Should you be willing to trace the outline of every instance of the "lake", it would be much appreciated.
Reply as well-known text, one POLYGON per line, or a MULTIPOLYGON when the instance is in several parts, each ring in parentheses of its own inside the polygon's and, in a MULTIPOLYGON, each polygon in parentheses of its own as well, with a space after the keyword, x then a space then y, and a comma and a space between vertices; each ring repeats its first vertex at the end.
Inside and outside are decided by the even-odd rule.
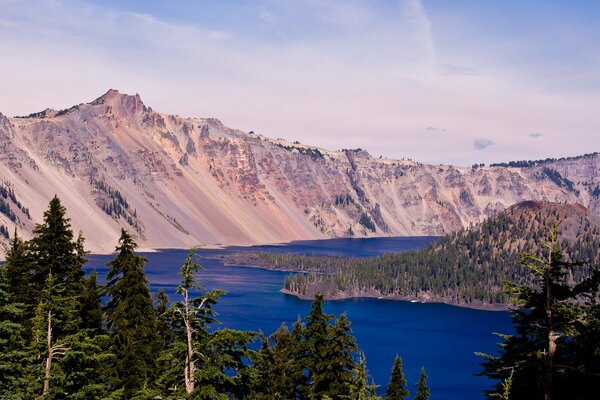
MULTIPOLYGON (((512 333, 509 312, 483 311, 432 303, 426 304, 374 299, 351 299, 325 302, 325 312, 337 315, 346 311, 359 347, 366 355, 369 372, 379 386, 379 394, 386 390, 395 353, 403 357, 404 371, 413 397, 421 366, 425 367, 433 399, 461 400, 482 399, 482 391, 490 387, 493 381, 472 375, 480 370, 480 357, 474 356, 476 351, 491 354, 496 353, 498 338, 491 332, 512 333)), ((386 252, 403 251, 423 247, 437 239, 432 237, 406 237, 400 238, 339 239, 294 242, 281 245, 258 246, 250 248, 234 247, 223 249, 202 249, 198 250, 204 270, 199 275, 200 283, 208 289, 217 288, 227 290, 228 294, 221 299, 215 308, 223 327, 272 333, 284 322, 290 326, 299 317, 307 316, 311 303, 280 293, 286 273, 254 268, 225 266, 213 257, 231 252, 263 250, 271 252, 313 255, 340 255, 370 257, 386 252)), ((146 269, 153 293, 162 287, 172 299, 176 296, 175 289, 179 281, 177 273, 187 254, 187 250, 165 250, 153 253, 140 253, 149 259, 146 269)), ((97 269, 101 280, 107 272, 106 263, 114 256, 106 255, 90 255, 86 270, 97 269)))

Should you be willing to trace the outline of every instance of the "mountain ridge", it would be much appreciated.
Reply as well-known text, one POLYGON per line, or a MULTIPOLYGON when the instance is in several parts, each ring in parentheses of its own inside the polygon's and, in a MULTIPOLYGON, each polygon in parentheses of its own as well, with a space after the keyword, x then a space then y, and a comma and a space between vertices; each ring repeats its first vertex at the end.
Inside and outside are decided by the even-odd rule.
POLYGON ((11 233, 15 227, 27 238, 35 221, 39 221, 50 198, 56 193, 66 205, 75 230, 81 230, 88 241, 88 247, 95 252, 111 251, 121 226, 131 230, 143 248, 186 247, 200 243, 217 245, 286 242, 292 240, 352 236, 440 235, 458 230, 522 200, 544 200, 582 204, 597 214, 600 210, 600 161, 597 153, 574 159, 564 159, 525 168, 511 167, 457 167, 449 165, 428 165, 409 160, 377 159, 360 149, 333 151, 229 128, 215 118, 188 118, 160 113, 145 105, 139 95, 128 95, 112 89, 94 100, 59 111, 49 109, 23 117, 0 117, 0 182, 12 188, 17 198, 31 213, 31 220, 15 211, 16 223, 0 213, 0 223, 11 233))

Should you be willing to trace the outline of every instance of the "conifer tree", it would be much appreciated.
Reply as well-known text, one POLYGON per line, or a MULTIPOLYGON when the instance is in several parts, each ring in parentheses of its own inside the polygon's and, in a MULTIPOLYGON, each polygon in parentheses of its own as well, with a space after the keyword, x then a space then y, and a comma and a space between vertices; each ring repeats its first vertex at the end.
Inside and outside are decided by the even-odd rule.
POLYGON ((317 294, 311 306, 311 311, 306 319, 306 326, 304 332, 306 343, 306 366, 310 383, 309 391, 311 399, 319 399, 326 395, 331 397, 350 396, 355 382, 353 372, 356 368, 356 363, 353 358, 357 348, 354 338, 350 334, 350 325, 344 313, 335 321, 335 325, 329 325, 334 316, 323 313, 323 304, 324 300, 322 294, 317 294))
POLYGON ((174 330, 175 328, 172 323, 172 313, 169 312, 169 298, 166 292, 161 288, 156 293, 156 308, 157 330, 158 337, 161 338, 161 342, 163 350, 168 348, 172 345, 174 338, 174 330))
POLYGON ((200 297, 194 298, 191 297, 191 291, 202 291, 206 289, 198 284, 196 275, 203 267, 198 264, 196 256, 196 248, 191 248, 180 270, 179 275, 182 279, 176 291, 183 297, 182 301, 174 303, 173 308, 176 317, 182 322, 185 336, 184 340, 186 348, 185 357, 185 363, 183 372, 185 388, 187 394, 191 394, 194 390, 195 384, 195 374, 197 363, 197 355, 195 349, 195 341, 205 339, 208 335, 207 329, 209 325, 215 322, 214 315, 212 307, 220 296, 226 292, 219 290, 213 290, 204 292, 200 297))
POLYGON ((35 302, 33 299, 34 293, 30 287, 30 280, 32 268, 31 258, 29 252, 29 244, 21 239, 15 229, 13 237, 6 250, 4 267, 5 273, 4 272, 6 285, 5 289, 12 300, 16 303, 23 304, 26 308, 26 319, 31 318, 35 302))
POLYGON ((403 369, 402 358, 396 354, 393 365, 389 384, 386 391, 385 398, 388 400, 406 400, 409 396, 409 392, 407 388, 407 382, 404 376, 403 369))
POLYGON ((26 315, 25 305, 14 301, 8 289, 7 264, 0 265, 0 384, 0 398, 4 399, 15 398, 31 398, 35 397, 31 383, 33 375, 33 354, 29 348, 27 341, 28 333, 25 325, 26 315))
POLYGON ((114 388, 124 390, 126 396, 131 396, 153 382, 156 370, 155 365, 161 342, 156 333, 156 320, 149 285, 144 272, 144 266, 147 261, 144 257, 133 254, 137 246, 128 232, 122 230, 118 245, 116 258, 108 263, 110 269, 107 275, 107 293, 110 299, 106 307, 107 325, 110 331, 114 356, 113 373, 112 383, 114 388))
POLYGON ((500 380, 494 391, 486 393, 490 397, 503 392, 503 384, 510 378, 511 398, 546 399, 584 399, 594 390, 600 371, 600 355, 597 338, 600 328, 594 315, 597 310, 598 291, 600 284, 600 271, 596 268, 589 277, 577 283, 569 283, 566 274, 582 264, 564 261, 557 240, 557 228, 553 229, 549 241, 543 245, 545 255, 523 254, 521 263, 528 268, 535 278, 534 285, 517 285, 507 282, 504 289, 513 296, 519 308, 512 311, 516 335, 499 335, 505 340, 501 345, 500 355, 496 357, 480 354, 486 358, 483 364, 484 370, 481 374, 500 380))
POLYGON ((430 397, 430 390, 426 383, 426 376, 424 368, 422 368, 420 373, 420 377, 419 381, 416 385, 417 387, 417 391, 415 395, 414 400, 428 400, 430 397))
POLYGON ((281 400, 291 398, 301 398, 299 389, 306 382, 299 382, 304 376, 301 360, 296 350, 302 343, 302 335, 293 336, 285 324, 282 324, 272 335, 267 338, 263 338, 262 346, 259 351, 254 365, 257 377, 254 386, 253 396, 258 400, 281 400))
POLYGON ((82 236, 75 240, 69 220, 66 216, 66 210, 56 195, 50 202, 48 210, 44 214, 42 223, 35 226, 33 231, 34 237, 31 241, 31 251, 35 264, 32 279, 33 289, 38 289, 44 286, 47 276, 51 273, 54 277, 56 284, 64 284, 68 296, 76 296, 81 294, 84 274, 82 267, 85 262, 82 236))
POLYGON ((40 295, 32 323, 33 329, 34 347, 43 363, 42 397, 50 394, 51 384, 54 391, 59 390, 64 380, 64 375, 56 361, 60 360, 70 349, 63 336, 54 334, 58 331, 73 331, 75 326, 79 324, 75 303, 66 294, 65 284, 56 282, 51 272, 46 279, 45 286, 40 295))

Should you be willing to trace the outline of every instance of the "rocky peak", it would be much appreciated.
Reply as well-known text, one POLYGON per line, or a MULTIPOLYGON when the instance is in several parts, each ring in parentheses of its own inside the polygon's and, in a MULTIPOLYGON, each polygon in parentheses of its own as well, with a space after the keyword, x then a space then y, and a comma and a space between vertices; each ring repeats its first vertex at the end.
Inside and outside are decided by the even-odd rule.
POLYGON ((142 101, 139 94, 131 95, 121 93, 117 90, 113 89, 109 89, 106 93, 88 104, 93 106, 104 105, 111 107, 112 113, 123 115, 123 116, 136 114, 147 110, 147 108, 142 101))

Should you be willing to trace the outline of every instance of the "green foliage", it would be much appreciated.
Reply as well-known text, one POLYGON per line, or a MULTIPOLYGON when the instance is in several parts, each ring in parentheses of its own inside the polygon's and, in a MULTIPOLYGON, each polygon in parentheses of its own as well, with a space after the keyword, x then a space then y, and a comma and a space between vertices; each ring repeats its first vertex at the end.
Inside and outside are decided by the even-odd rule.
POLYGON ((502 167, 525 168, 529 168, 537 166, 563 161, 572 161, 584 158, 594 157, 600 153, 590 153, 579 156, 571 157, 565 157, 556 159, 554 158, 548 158, 540 160, 529 160, 511 161, 507 163, 494 163, 490 164, 490 167, 502 167))
POLYGON ((402 359, 399 355, 396 355, 392 369, 390 380, 389 384, 386 391, 385 398, 387 400, 403 400, 407 399, 410 393, 407 388, 407 382, 404 376, 403 370, 402 359))
POLYGON ((558 187, 563 187, 572 192, 579 193, 574 187, 574 183, 570 180, 562 176, 559 172, 555 170, 550 168, 545 167, 542 169, 542 173, 555 183, 558 187))
POLYGON ((34 397, 30 378, 32 377, 34 368, 32 364, 33 354, 29 348, 27 341, 27 328, 24 322, 26 314, 25 304, 14 302, 8 290, 7 265, 0 265, 0 383, 0 399, 21 398, 30 398, 34 397))
POLYGON ((279 143, 276 143, 277 146, 291 152, 294 151, 298 152, 300 154, 309 156, 314 160, 324 159, 324 155, 321 153, 319 149, 309 148, 310 147, 293 146, 283 145, 279 143))
POLYGON ((534 278, 532 284, 522 285, 507 282, 505 288, 519 307, 513 311, 513 323, 516 332, 514 336, 500 335, 504 340, 501 344, 500 355, 496 357, 485 355, 483 375, 500 380, 494 391, 487 392, 489 398, 506 393, 506 384, 510 381, 510 399, 548 399, 587 399, 594 390, 600 370, 600 351, 597 340, 600 329, 597 300, 600 283, 600 270, 595 269, 591 275, 578 281, 568 280, 574 270, 582 267, 580 263, 566 262, 559 247, 555 228, 550 235, 550 240, 542 246, 544 253, 540 256, 528 253, 523 255, 522 263, 534 278))
POLYGON ((97 282, 97 274, 96 270, 93 270, 88 278, 84 280, 84 286, 81 298, 81 311, 82 329, 89 329, 96 333, 101 333, 103 326, 103 313, 101 301, 102 291, 97 282))
POLYGON ((108 265, 110 269, 107 275, 107 295, 111 297, 106 306, 107 326, 110 331, 114 356, 112 387, 124 389, 126 395, 130 396, 147 386, 155 377, 156 371, 155 364, 160 346, 160 340, 157 335, 155 314, 148 282, 144 272, 145 258, 134 254, 137 245, 127 231, 123 230, 116 250, 118 254, 108 265))
POLYGON ((311 306, 311 311, 303 322, 298 321, 290 332, 284 325, 268 338, 264 339, 255 364, 258 372, 258 377, 254 385, 254 394, 257 399, 286 399, 290 398, 307 399, 322 399, 327 398, 342 399, 371 398, 373 387, 367 383, 366 363, 362 358, 360 362, 356 361, 358 349, 354 338, 351 334, 350 324, 344 313, 337 319, 323 312, 323 296, 317 295, 311 306))
POLYGON ((44 214, 43 223, 36 225, 33 231, 34 237, 29 244, 30 259, 32 260, 32 275, 29 293, 32 299, 37 300, 38 295, 42 290, 49 274, 53 275, 57 285, 63 284, 67 296, 78 297, 83 291, 83 278, 84 274, 82 267, 85 263, 83 247, 83 240, 81 236, 75 241, 69 220, 66 216, 66 210, 56 195, 50 202, 48 210, 44 214))
MULTIPOLYGON (((549 234, 548 224, 560 223, 561 242, 568 246, 565 255, 567 260, 583 261, 595 266, 600 263, 600 229, 583 218, 568 216, 569 210, 556 205, 547 205, 540 211, 525 204, 520 208, 503 211, 479 224, 446 236, 424 249, 402 253, 386 254, 374 258, 286 255, 260 253, 253 265, 278 266, 274 269, 310 272, 286 277, 284 287, 291 292, 305 296, 314 292, 313 288, 333 297, 339 291, 360 295, 366 293, 378 293, 383 296, 399 296, 412 299, 418 298, 424 293, 435 300, 468 305, 505 304, 510 302, 510 296, 502 292, 502 283, 507 280, 520 284, 531 283, 533 279, 519 266, 519 252, 528 251, 541 255, 536 243, 549 234)), ((591 266, 573 270, 569 277, 577 281, 591 275, 591 266)))
MULTIPOLYGON (((5 215, 7 217, 13 222, 16 222, 17 216, 11 208, 11 203, 25 215, 29 219, 31 219, 29 209, 22 205, 10 184, 0 182, 0 213, 5 215)), ((8 237, 8 231, 6 231, 6 237, 8 237)))
POLYGON ((430 390, 426 383, 426 376, 424 368, 422 368, 420 373, 420 377, 419 382, 416 383, 417 389, 417 391, 415 395, 414 400, 428 400, 430 397, 430 390))
POLYGON ((359 220, 359 223, 366 228, 374 232, 377 230, 373 221, 367 214, 363 212, 359 220))

